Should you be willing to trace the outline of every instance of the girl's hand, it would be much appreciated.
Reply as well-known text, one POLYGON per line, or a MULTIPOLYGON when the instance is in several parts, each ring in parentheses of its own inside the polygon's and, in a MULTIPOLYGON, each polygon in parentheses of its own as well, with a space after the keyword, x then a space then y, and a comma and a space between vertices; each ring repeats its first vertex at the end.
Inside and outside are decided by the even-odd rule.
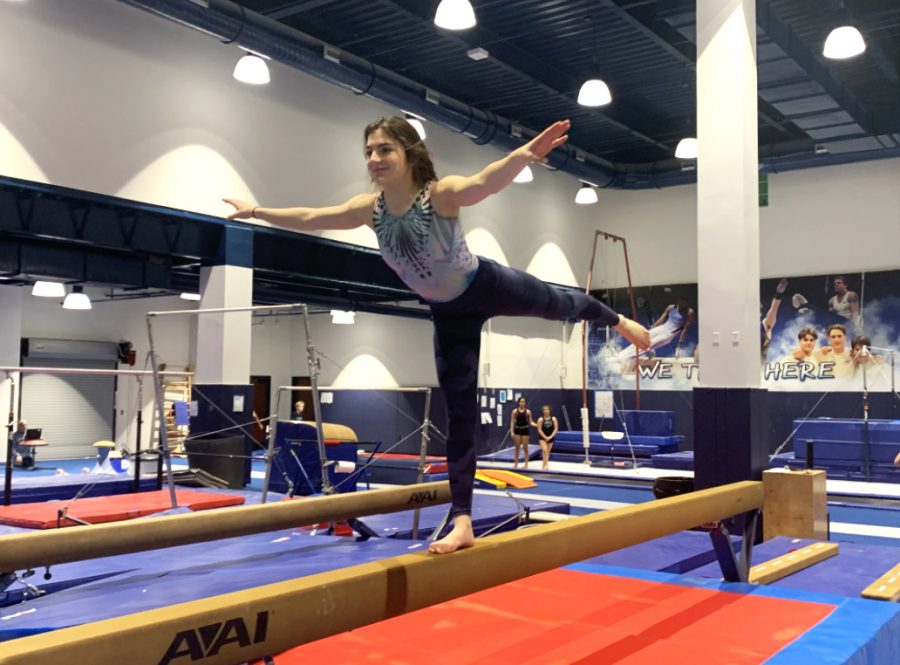
POLYGON ((229 198, 222 198, 223 201, 235 208, 235 211, 228 215, 227 219, 231 220, 240 219, 251 219, 256 206, 241 200, 229 198))
POLYGON ((557 147, 565 143, 568 139, 567 133, 571 124, 569 120, 562 120, 554 123, 529 142, 513 152, 526 156, 529 161, 547 163, 547 154, 557 147))

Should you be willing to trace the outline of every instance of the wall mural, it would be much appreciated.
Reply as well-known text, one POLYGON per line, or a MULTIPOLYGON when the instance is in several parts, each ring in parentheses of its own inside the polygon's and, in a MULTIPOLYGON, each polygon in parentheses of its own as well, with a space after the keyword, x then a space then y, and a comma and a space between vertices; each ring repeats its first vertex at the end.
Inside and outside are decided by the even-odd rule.
MULTIPOLYGON (((893 350, 900 351, 900 270, 793 277, 762 280, 760 291, 760 385, 770 390, 801 391, 852 390, 889 391, 897 380, 893 350)), ((593 389, 634 389, 638 370, 642 390, 688 390, 697 385, 702 368, 697 352, 697 322, 702 314, 697 306, 697 285, 684 284, 635 288, 634 293, 639 322, 651 328, 652 349, 636 357, 634 347, 622 344, 621 338, 602 327, 592 326, 589 333, 588 385, 593 389)), ((631 310, 625 289, 594 294, 625 314, 631 310)))

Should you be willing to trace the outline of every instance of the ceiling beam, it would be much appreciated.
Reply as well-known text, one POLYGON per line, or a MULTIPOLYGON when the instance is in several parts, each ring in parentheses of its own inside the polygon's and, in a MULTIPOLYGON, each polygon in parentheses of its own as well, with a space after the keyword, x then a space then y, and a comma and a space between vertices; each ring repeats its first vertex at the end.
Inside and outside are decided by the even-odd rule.
MULTIPOLYGON (((467 51, 472 48, 481 47, 489 51, 492 63, 514 75, 530 80, 541 89, 551 94, 565 99, 566 103, 577 104, 571 92, 577 90, 583 81, 575 78, 566 72, 551 66, 505 39, 483 28, 476 26, 466 32, 466 39, 457 34, 440 33, 444 39, 455 42, 467 51)), ((585 107, 580 107, 585 111, 624 132, 660 150, 667 156, 673 153, 674 147, 658 141, 648 134, 626 123, 607 113, 585 107)), ((408 17, 423 22, 432 23, 432 17, 428 13, 430 4, 423 7, 420 0, 373 0, 378 4, 403 13, 408 17)), ((624 113, 633 118, 641 113, 636 109, 630 108, 624 113)))

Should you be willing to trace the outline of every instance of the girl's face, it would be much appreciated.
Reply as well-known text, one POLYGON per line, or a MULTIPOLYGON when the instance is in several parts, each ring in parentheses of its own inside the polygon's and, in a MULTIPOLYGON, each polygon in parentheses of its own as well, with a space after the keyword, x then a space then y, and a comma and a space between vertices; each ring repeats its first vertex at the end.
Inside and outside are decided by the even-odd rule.
POLYGON ((518 402, 517 403, 519 409, 525 409, 526 405, 526 400, 523 398, 519 398, 518 402))
POLYGON ((411 167, 407 161, 405 151, 398 141, 381 129, 376 129, 367 139, 365 151, 367 168, 372 181, 382 189, 388 186, 406 185, 411 178, 411 167))
POLYGON ((547 418, 550 417, 550 408, 548 407, 543 407, 542 409, 542 413, 543 417, 547 418))

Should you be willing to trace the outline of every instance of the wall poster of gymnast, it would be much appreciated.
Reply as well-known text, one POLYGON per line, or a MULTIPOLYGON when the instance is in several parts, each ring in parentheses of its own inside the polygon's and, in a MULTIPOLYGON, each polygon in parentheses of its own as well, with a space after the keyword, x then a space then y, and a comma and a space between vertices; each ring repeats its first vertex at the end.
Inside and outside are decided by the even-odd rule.
MULTIPOLYGON (((891 391, 896 388, 896 356, 900 350, 900 270, 787 277, 760 280, 760 332, 761 386, 771 390, 800 391, 847 390, 891 391)), ((639 322, 651 329, 651 348, 637 356, 632 346, 623 346, 602 327, 592 326, 588 337, 588 385, 593 389, 627 389, 635 387, 635 371, 639 371, 642 390, 688 390, 697 385, 702 365, 697 353, 697 287, 691 284, 634 288, 634 294, 639 322)), ((597 295, 607 301, 622 303, 629 301, 625 289, 615 289, 597 295)))

